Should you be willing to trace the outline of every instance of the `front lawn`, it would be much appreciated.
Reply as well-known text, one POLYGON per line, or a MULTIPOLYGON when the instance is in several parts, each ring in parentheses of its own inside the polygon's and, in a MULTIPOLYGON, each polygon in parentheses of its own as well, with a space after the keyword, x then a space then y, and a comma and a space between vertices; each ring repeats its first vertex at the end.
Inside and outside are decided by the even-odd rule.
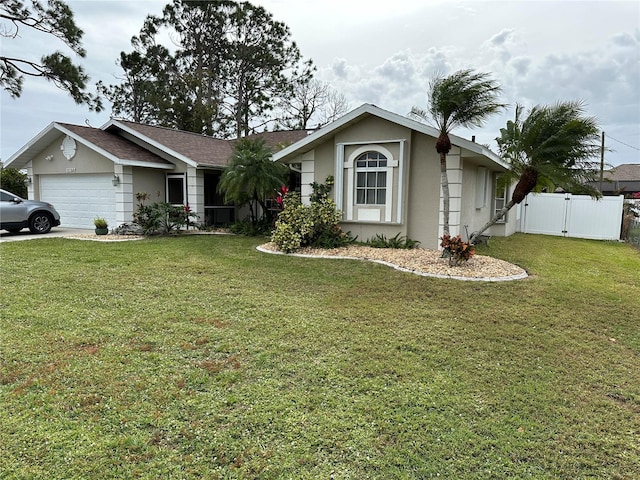
POLYGON ((519 264, 529 272, 530 279, 503 283, 478 283, 420 277, 368 262, 276 256, 255 251, 256 239, 224 236, 189 236, 118 243, 104 243, 54 238, 0 244, 0 479, 186 478, 335 479, 491 478, 580 479, 593 478, 640 479, 640 253, 625 244, 519 234, 507 239, 494 238, 481 252, 519 264))

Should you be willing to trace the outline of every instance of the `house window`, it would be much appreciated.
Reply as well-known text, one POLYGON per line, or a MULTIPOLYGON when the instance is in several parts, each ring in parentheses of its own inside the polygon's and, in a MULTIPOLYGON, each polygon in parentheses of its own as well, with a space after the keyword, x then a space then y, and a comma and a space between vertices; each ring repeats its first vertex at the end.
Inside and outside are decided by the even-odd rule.
POLYGON ((339 209, 344 208, 343 214, 346 221, 379 222, 400 222, 402 218, 402 204, 400 200, 402 196, 402 162, 398 160, 404 157, 404 140, 386 140, 380 143, 372 142, 359 142, 352 144, 338 144, 336 159, 336 179, 335 184, 336 192, 342 192, 342 196, 338 194, 336 203, 339 209), (350 151, 345 158, 345 151, 347 147, 350 151))
POLYGON ((386 205, 387 178, 387 157, 381 153, 374 151, 368 151, 359 156, 355 161, 356 171, 356 205, 386 205))
POLYGON ((186 187, 185 176, 182 174, 168 174, 167 177, 166 191, 167 193, 167 202, 173 205, 186 205, 186 187))
MULTIPOLYGON (((508 190, 507 186, 505 182, 501 181, 501 174, 496 174, 494 178, 495 187, 494 204, 494 215, 501 211, 504 208, 508 201, 507 196, 508 190)), ((506 215, 496 222, 497 223, 506 223, 506 215)))

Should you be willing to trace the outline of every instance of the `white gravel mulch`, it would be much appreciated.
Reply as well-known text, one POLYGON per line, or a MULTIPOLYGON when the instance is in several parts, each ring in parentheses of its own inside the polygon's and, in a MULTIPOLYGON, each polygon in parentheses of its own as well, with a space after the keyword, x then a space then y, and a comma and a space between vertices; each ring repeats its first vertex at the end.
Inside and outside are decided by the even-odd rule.
MULTIPOLYGON (((322 249, 304 248, 291 255, 309 257, 321 257, 368 260, 383 264, 399 270, 413 273, 424 276, 471 281, 487 281, 492 282, 522 279, 528 276, 525 270, 518 266, 505 261, 482 255, 475 255, 468 261, 458 266, 450 266, 448 259, 442 257, 442 252, 420 248, 412 249, 399 249, 377 248, 358 245, 352 245, 334 249, 322 249)), ((282 254, 272 242, 259 246, 258 250, 267 253, 282 254)))

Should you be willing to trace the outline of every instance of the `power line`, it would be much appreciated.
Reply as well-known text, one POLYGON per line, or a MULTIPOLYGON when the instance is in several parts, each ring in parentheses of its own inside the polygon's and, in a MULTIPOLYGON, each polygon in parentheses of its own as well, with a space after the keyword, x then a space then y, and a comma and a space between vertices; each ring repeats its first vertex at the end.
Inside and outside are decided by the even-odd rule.
POLYGON ((630 148, 640 151, 640 148, 630 145, 617 139, 612 137, 608 134, 606 136, 607 138, 615 141, 630 148))

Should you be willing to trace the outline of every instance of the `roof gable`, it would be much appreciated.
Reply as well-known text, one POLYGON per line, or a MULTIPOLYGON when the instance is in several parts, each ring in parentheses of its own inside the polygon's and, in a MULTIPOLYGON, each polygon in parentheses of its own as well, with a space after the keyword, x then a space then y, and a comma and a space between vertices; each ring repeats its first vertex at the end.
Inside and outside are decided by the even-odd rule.
POLYGON ((70 124, 59 124, 67 130, 75 134, 76 139, 114 161, 114 163, 141 166, 149 166, 153 164, 173 167, 173 164, 134 143, 129 141, 122 137, 96 128, 81 126, 70 124))
MULTIPOLYGON (((326 125, 305 138, 275 154, 273 160, 278 161, 312 149, 325 141, 327 137, 336 133, 368 116, 375 116, 435 138, 439 136, 439 131, 435 128, 425 124, 380 108, 370 104, 364 104, 331 123, 326 125)), ((449 135, 452 144, 488 158, 503 168, 507 168, 507 164, 497 155, 482 145, 464 139, 454 135, 449 135)))
POLYGON ((7 160, 6 167, 22 168, 31 161, 46 148, 62 135, 67 135, 79 143, 102 155, 117 164, 136 166, 142 166, 169 169, 173 168, 173 164, 135 144, 119 136, 91 127, 62 123, 53 122, 40 132, 16 153, 7 160))
POLYGON ((145 148, 151 149, 160 155, 165 155, 182 161, 194 167, 202 166, 225 167, 232 152, 232 147, 229 141, 165 127, 154 126, 123 120, 112 119, 101 128, 107 131, 120 131, 125 133, 131 141, 138 143, 145 148))

